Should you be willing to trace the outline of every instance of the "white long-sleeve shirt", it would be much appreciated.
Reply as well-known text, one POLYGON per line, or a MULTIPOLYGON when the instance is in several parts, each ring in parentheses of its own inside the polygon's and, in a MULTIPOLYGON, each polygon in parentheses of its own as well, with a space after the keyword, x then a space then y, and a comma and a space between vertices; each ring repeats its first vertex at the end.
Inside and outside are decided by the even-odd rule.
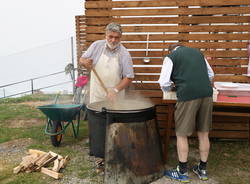
MULTIPOLYGON (((168 57, 167 56, 164 60, 163 65, 161 71, 160 77, 158 81, 162 90, 165 91, 170 91, 172 87, 173 83, 171 80, 171 75, 173 67, 173 63, 171 59, 168 57)), ((204 58, 206 62, 208 74, 209 80, 212 81, 214 77, 214 73, 211 67, 206 59, 207 58, 204 58)))

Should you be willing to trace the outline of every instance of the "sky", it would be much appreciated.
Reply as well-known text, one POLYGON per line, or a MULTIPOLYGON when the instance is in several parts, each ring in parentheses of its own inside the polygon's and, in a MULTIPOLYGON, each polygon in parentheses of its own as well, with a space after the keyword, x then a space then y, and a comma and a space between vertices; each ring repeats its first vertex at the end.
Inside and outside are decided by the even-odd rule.
MULTIPOLYGON (((70 36, 75 36, 75 15, 84 15, 84 0, 44 0, 40 1, 36 0, 0 0, 0 20, 1 24, 0 33, 0 86, 10 83, 28 79, 64 70, 64 68, 71 60, 70 36)), ((69 77, 64 75, 60 78, 54 80, 62 83, 64 79, 68 81, 69 77)), ((48 78, 46 82, 38 82, 45 85, 49 82, 53 85, 53 80, 48 78)), ((22 87, 16 87, 19 91, 22 87)), ((5 91, 13 91, 10 88, 5 91)), ((0 98, 1 96, 1 89, 0 87, 0 98)))
POLYGON ((84 13, 84 1, 82 0, 23 0, 0 0, 0 20, 1 24, 0 35, 0 56, 8 55, 14 53, 45 44, 64 39, 71 36, 75 34, 75 29, 74 15, 80 15, 84 13))

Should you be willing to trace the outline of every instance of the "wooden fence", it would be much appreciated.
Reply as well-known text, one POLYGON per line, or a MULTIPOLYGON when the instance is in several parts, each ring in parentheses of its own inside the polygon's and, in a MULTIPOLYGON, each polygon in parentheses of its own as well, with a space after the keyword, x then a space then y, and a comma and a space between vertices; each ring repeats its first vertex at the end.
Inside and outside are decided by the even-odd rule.
MULTIPOLYGON (((173 43, 179 42, 187 46, 198 48, 202 51, 207 58, 215 73, 215 80, 220 81, 243 82, 250 83, 250 78, 246 76, 248 60, 247 45, 250 38, 250 0, 179 0, 171 1, 167 0, 137 1, 87 0, 85 2, 85 16, 80 16, 76 17, 78 38, 77 39, 79 51, 77 56, 80 56, 82 49, 86 49, 93 41, 104 39, 104 29, 107 24, 111 22, 116 22, 121 24, 123 29, 122 43, 130 52, 133 58, 135 77, 133 84, 134 89, 138 90, 143 94, 151 98, 154 103, 159 105, 157 109, 157 115, 162 132, 162 136, 166 125, 166 106, 162 104, 162 93, 159 88, 158 80, 164 56, 168 53, 168 46, 173 43), (150 57, 150 63, 144 63, 144 57, 150 57)), ((224 117, 218 114, 214 118, 214 131, 210 134, 215 137, 222 137, 245 138, 249 136, 249 117, 224 117)))
POLYGON ((86 27, 85 16, 81 15, 77 16, 75 16, 75 20, 76 34, 76 39, 77 55, 77 61, 79 61, 79 59, 81 56, 83 51, 87 49, 86 44, 86 31, 85 33, 86 27))

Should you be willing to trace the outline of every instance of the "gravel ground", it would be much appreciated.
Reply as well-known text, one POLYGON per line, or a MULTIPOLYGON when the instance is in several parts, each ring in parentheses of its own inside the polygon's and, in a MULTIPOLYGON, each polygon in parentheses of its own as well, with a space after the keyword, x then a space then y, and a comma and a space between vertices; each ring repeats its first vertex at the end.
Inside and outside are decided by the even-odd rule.
MULTIPOLYGON (((0 144, 0 162, 9 163, 16 163, 20 162, 22 157, 23 157, 26 150, 27 150, 27 146, 35 142, 30 138, 24 138, 22 139, 18 139, 11 141, 5 142, 0 144)), ((0 168, 1 170, 1 166, 0 168)))
MULTIPOLYGON (((85 146, 81 146, 86 143, 86 139, 79 144, 75 145, 66 145, 66 147, 79 151, 79 155, 78 155, 70 160, 70 164, 75 165, 80 161, 81 164, 86 164, 88 167, 93 168, 91 172, 83 178, 79 177, 79 173, 75 170, 69 175, 65 174, 61 180, 55 180, 50 184, 103 184, 103 173, 95 176, 91 176, 95 169, 95 164, 96 158, 88 156, 88 148, 85 146)), ((32 139, 28 138, 26 139, 19 139, 7 142, 0 144, 0 172, 8 165, 18 165, 27 150, 27 146, 35 142, 32 139)), ((190 184, 218 184, 218 182, 212 178, 207 181, 200 181, 195 174, 190 172, 189 174, 191 179, 190 184)), ((150 184, 179 184, 180 182, 172 180, 166 177, 163 177, 155 181, 150 184)), ((198 153, 197 151, 190 151, 190 156, 195 158, 198 153)), ((168 169, 171 167, 167 166, 165 167, 168 169)), ((46 177, 48 176, 43 176, 46 177)))

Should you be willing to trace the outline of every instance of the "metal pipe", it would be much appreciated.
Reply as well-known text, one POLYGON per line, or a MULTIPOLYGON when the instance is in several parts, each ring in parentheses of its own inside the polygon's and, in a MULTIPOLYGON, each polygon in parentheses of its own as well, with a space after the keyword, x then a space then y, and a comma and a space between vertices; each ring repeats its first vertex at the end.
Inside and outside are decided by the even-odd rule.
POLYGON ((146 57, 144 59, 144 63, 149 63, 150 62, 150 58, 148 56, 149 42, 149 33, 147 33, 147 37, 146 50, 146 57))
MULTIPOLYGON (((59 83, 54 85, 46 86, 47 87, 38 88, 35 90, 39 90, 48 88, 61 85, 73 82, 71 81, 66 81, 68 82, 59 83)), ((16 96, 21 94, 30 93, 31 91, 32 90, 27 90, 29 91, 26 91, 14 94, 3 97, 0 97, 0 99, 5 98, 16 96)))
POLYGON ((34 78, 21 81, 13 83, 12 83, 5 85, 0 86, 0 88, 4 88, 5 87, 14 85, 22 83, 27 82, 31 80, 34 80, 47 77, 55 75, 62 73, 65 73, 65 71, 62 71, 54 73, 46 75, 45 75, 38 77, 34 78))
POLYGON ((72 72, 72 76, 73 82, 72 81, 73 89, 73 96, 75 93, 75 72, 74 67, 75 69, 74 64, 74 44, 73 37, 71 37, 71 57, 73 68, 72 72))
POLYGON ((34 93, 33 84, 33 79, 31 79, 31 93, 33 94, 34 93))

